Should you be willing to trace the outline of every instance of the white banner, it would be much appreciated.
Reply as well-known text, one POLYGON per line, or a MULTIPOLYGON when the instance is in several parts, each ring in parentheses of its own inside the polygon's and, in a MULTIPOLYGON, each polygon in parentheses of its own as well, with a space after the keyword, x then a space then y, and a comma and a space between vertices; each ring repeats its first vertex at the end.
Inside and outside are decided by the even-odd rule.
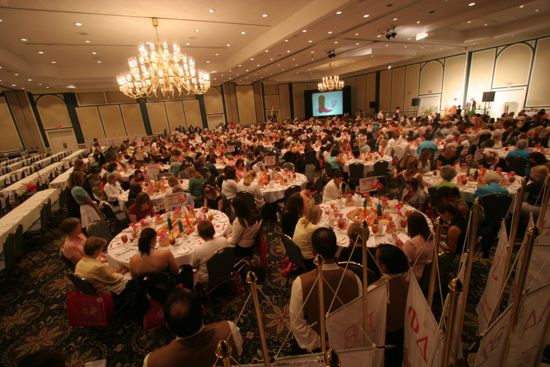
POLYGON ((438 325, 424 296, 416 280, 414 273, 410 272, 409 276, 410 280, 405 311, 404 334, 404 354, 403 367, 440 366, 444 332, 440 333, 438 343, 438 325), (434 358, 431 357, 435 354, 434 358))
POLYGON ((383 366, 384 356, 384 349, 375 349, 359 348, 361 349, 350 350, 337 352, 338 359, 341 367, 370 367, 379 365, 375 360, 381 360, 383 366))
MULTIPOLYGON (((360 297, 326 316, 326 324, 330 347, 337 352, 351 349, 364 347, 363 316, 363 298, 360 297)), ((388 284, 386 282, 372 289, 367 292, 368 302, 368 329, 366 333, 371 342, 378 346, 382 346, 385 344, 386 324, 386 317, 388 298, 388 284)), ((377 356, 376 363, 372 366, 383 366, 383 353, 379 353, 381 357, 377 356)))
POLYGON ((478 351, 475 357, 475 367, 494 367, 502 365, 502 360, 505 347, 505 340, 510 326, 511 306, 509 306, 486 330, 479 347, 478 351))
POLYGON ((487 280, 485 289, 476 308, 476 310, 478 317, 478 328, 480 334, 484 333, 488 326, 491 318, 494 312, 500 296, 506 278, 509 262, 507 263, 509 245, 507 231, 503 220, 498 236, 498 243, 495 254, 487 280))
MULTIPOLYGON (((463 358, 462 347, 462 332, 463 326, 462 324, 462 328, 455 327, 453 331, 453 340, 454 342, 451 348, 451 359, 456 361, 463 358)), ((468 253, 463 253, 461 256, 458 271, 458 278, 463 286, 464 285, 465 271, 466 267, 466 263, 468 260, 468 253)), ((456 320, 460 319, 460 314, 464 308, 464 303, 468 295, 463 292, 459 295, 457 306, 457 311, 456 320)))
POLYGON ((505 367, 533 367, 537 365, 540 357, 541 345, 544 341, 550 313, 550 283, 525 295, 521 307, 515 329, 513 330, 510 342, 508 356, 505 367))
POLYGON ((548 242, 544 245, 534 246, 525 284, 525 290, 537 289, 545 284, 550 283, 550 246, 548 242))

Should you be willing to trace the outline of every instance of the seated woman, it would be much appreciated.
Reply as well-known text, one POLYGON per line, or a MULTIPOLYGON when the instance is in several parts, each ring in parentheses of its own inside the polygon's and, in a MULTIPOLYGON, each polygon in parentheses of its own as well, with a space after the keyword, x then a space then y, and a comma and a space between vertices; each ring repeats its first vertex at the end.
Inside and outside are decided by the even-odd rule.
POLYGON ((223 211, 223 199, 220 192, 215 186, 209 184, 205 184, 203 191, 203 195, 204 199, 203 207, 207 207, 211 209, 223 211))
POLYGON ((434 245, 431 231, 426 220, 425 216, 418 212, 413 212, 407 219, 407 228, 409 239, 404 243, 398 238, 395 239, 397 246, 401 248, 409 260, 409 263, 413 268, 417 281, 421 278, 426 264, 432 260, 434 252, 434 245))
POLYGON ((441 181, 433 187, 438 188, 445 186, 450 187, 458 187, 457 183, 450 182, 456 177, 457 173, 454 167, 446 165, 447 166, 442 166, 440 169, 441 181))
POLYGON ((304 212, 304 202, 300 194, 301 193, 295 193, 288 197, 288 198, 281 216, 281 225, 283 233, 289 236, 289 237, 293 237, 296 225, 298 221, 302 216, 304 212))
POLYGON ((167 180, 169 187, 170 185, 171 191, 172 193, 185 192, 185 191, 182 187, 177 177, 173 176, 169 176, 167 180))
POLYGON ((235 167, 231 166, 226 166, 224 169, 224 178, 221 187, 222 194, 228 199, 226 200, 232 200, 236 195, 238 191, 237 180, 236 174, 235 167))
POLYGON ((423 211, 425 207, 427 200, 427 196, 425 192, 421 189, 420 189, 418 181, 416 178, 410 178, 405 183, 405 188, 402 193, 402 200, 417 209, 423 211))
POLYGON ((136 223, 142 219, 146 217, 154 215, 153 205, 152 205, 148 194, 144 192, 140 192, 136 197, 134 204, 128 209, 129 217, 131 223, 136 223))
POLYGON ((544 191, 545 181, 549 173, 548 168, 544 165, 538 165, 531 168, 530 175, 532 180, 526 185, 525 190, 524 199, 522 205, 522 212, 527 213, 533 213, 535 221, 539 214, 542 203, 543 195, 544 191))
POLYGON ((87 228, 93 222, 103 219, 104 216, 99 207, 91 198, 88 193, 83 187, 85 180, 85 174, 80 171, 73 171, 70 176, 71 190, 71 195, 80 207, 80 214, 82 226, 83 228, 87 228))
POLYGON ((115 202, 115 205, 118 205, 118 198, 124 191, 117 179, 116 173, 110 173, 107 178, 107 182, 104 187, 104 191, 108 201, 111 203, 115 202))
POLYGON ((66 236, 63 244, 61 250, 63 256, 74 264, 78 263, 84 254, 84 245, 86 241, 86 236, 82 232, 82 228, 79 218, 70 217, 65 219, 61 222, 59 227, 66 236))
POLYGON ((462 219, 462 217, 456 208, 450 204, 440 204, 437 208, 437 213, 443 221, 443 224, 447 226, 446 238, 444 243, 440 246, 445 250, 455 254, 461 254, 463 251, 464 242, 466 237, 466 224, 462 219))
POLYGON ((244 198, 237 196, 232 201, 231 205, 235 213, 236 217, 232 224, 232 232, 229 241, 230 245, 235 247, 235 256, 238 257, 252 256, 253 252, 257 233, 259 229, 259 225, 253 213, 253 208, 250 208, 248 204, 244 198))
POLYGON ((235 165, 236 175, 239 179, 243 179, 247 173, 244 160, 242 158, 238 158, 240 159, 237 159, 235 165))
POLYGON ((314 197, 317 192, 316 184, 312 182, 308 182, 305 187, 305 188, 300 191, 300 195, 301 195, 304 202, 304 208, 308 208, 310 206, 315 204, 315 199, 314 197))
POLYGON ((509 194, 508 190, 500 185, 501 178, 500 174, 494 171, 488 171, 481 181, 486 185, 479 185, 473 196, 475 200, 475 198, 481 197, 493 194, 509 194))
POLYGON ((204 243, 196 247, 193 256, 193 268, 197 269, 194 273, 193 281, 195 285, 199 283, 204 284, 208 284, 208 271, 206 263, 218 250, 231 246, 225 237, 220 236, 215 238, 215 229, 212 223, 209 221, 204 220, 197 223, 197 231, 199 236, 204 242, 204 243))
POLYGON ((264 198, 262 193, 258 186, 254 181, 256 177, 256 173, 253 171, 249 171, 244 177, 243 181, 238 183, 238 192, 242 191, 251 193, 253 195, 256 207, 259 210, 261 210, 265 204, 264 198))
POLYGON ((362 223, 356 222, 352 222, 349 226, 347 230, 347 234, 349 238, 349 246, 343 249, 342 250, 338 258, 339 261, 352 261, 357 263, 362 264, 362 255, 363 241, 368 241, 370 234, 368 226, 366 227, 364 232, 362 223))
POLYGON ((435 161, 437 169, 441 169, 442 166, 454 166, 458 158, 456 153, 456 149, 457 147, 456 143, 450 143, 446 144, 442 153, 437 157, 435 161))
POLYGON ((319 227, 319 222, 321 218, 322 212, 319 206, 314 204, 308 207, 306 211, 305 216, 299 219, 296 225, 292 239, 295 244, 299 247, 307 269, 308 271, 316 268, 313 262, 314 254, 311 238, 312 233, 319 227))
POLYGON ((140 184, 131 184, 129 187, 128 196, 128 200, 126 204, 127 208, 131 207, 134 203, 137 196, 141 191, 142 193, 142 188, 140 184))

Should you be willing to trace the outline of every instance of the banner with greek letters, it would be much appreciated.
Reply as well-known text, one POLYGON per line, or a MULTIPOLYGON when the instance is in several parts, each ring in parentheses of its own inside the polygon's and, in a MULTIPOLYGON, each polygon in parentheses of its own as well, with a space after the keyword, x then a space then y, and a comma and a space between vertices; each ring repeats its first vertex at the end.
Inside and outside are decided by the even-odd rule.
MULTIPOLYGON (((368 291, 367 295, 368 307, 368 329, 364 333, 363 328, 363 297, 359 297, 335 311, 327 315, 326 322, 328 338, 330 347, 337 352, 351 349, 365 347, 364 338, 365 333, 371 342, 377 346, 382 346, 385 344, 386 324, 386 317, 388 298, 388 284, 385 282, 380 285, 368 291)), ((371 366, 383 366, 383 353, 379 353, 375 363, 371 366)))
POLYGON ((550 283, 525 295, 522 303, 521 308, 515 328, 512 333, 507 361, 504 365, 506 367, 533 367, 537 366, 540 358, 541 345, 544 341, 550 313, 550 283))
POLYGON ((409 367, 440 366, 442 354, 444 333, 440 333, 438 339, 438 325, 412 271, 409 275, 410 280, 405 311, 404 334, 404 354, 403 367, 409 367))
POLYGON ((502 221, 500 230, 498 236, 498 243, 493 261, 488 275, 485 289, 476 308, 476 310, 478 317, 478 330, 481 335, 487 328, 496 306, 499 300, 501 292, 505 284, 505 281, 509 264, 508 262, 507 264, 509 243, 508 242, 508 237, 504 221, 502 221))
POLYGON ((525 284, 525 290, 537 289, 550 282, 550 241, 545 245, 534 246, 532 254, 525 284))
POLYGON ((501 366, 503 355, 505 348, 506 335, 507 335, 511 320, 511 306, 509 306, 486 330, 481 342, 477 353, 475 357, 475 362, 474 367, 488 367, 501 366))

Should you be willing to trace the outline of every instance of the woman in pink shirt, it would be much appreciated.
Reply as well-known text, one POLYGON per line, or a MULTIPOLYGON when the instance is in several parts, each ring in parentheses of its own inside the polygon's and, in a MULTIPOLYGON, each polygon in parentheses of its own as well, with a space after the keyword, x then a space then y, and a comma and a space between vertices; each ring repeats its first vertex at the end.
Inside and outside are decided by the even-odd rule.
POLYGON ((62 252, 63 256, 74 264, 75 264, 81 259, 84 254, 83 248, 86 241, 86 237, 83 233, 81 223, 79 219, 74 217, 70 217, 65 219, 61 222, 60 227, 61 231, 65 233, 66 237, 62 246, 62 252))
POLYGON ((414 212, 407 218, 407 228, 410 239, 404 243, 398 238, 396 238, 396 245, 401 248, 409 260, 409 264, 413 267, 413 270, 418 281, 422 276, 425 265, 431 261, 433 257, 434 248, 433 237, 425 216, 419 212, 414 212))

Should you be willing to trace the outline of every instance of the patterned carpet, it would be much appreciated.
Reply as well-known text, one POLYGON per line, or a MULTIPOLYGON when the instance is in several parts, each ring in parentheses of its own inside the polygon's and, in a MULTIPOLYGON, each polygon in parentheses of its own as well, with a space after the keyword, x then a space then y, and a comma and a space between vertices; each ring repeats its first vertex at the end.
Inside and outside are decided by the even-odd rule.
MULTIPOLYGON (((73 288, 65 275, 67 269, 58 256, 58 250, 61 240, 59 233, 52 229, 54 240, 35 246, 11 273, 0 275, 0 366, 15 366, 22 357, 43 347, 58 349, 65 353, 69 366, 82 366, 84 362, 105 358, 110 366, 141 366, 143 358, 149 351, 168 342, 172 337, 168 330, 162 329, 144 332, 141 326, 135 323, 116 325, 108 329, 87 329, 72 327, 68 324, 64 303, 67 292, 73 288)), ((264 228, 269 245, 269 270, 264 283, 259 285, 268 338, 268 346, 272 357, 276 355, 287 334, 288 307, 290 290, 280 272, 279 261, 284 257, 284 249, 272 224, 265 224, 264 228)), ((238 322, 245 344, 241 363, 255 362, 262 359, 253 306, 251 300, 238 322)), ((489 265, 474 263, 472 285, 465 322, 465 347, 475 339, 476 325, 475 309, 485 281, 489 265)), ((215 310, 214 317, 207 317, 207 321, 225 319, 234 320, 244 304, 247 294, 235 297, 220 295, 213 300, 215 310)), ((287 342, 279 355, 288 355, 291 345, 287 342)))

